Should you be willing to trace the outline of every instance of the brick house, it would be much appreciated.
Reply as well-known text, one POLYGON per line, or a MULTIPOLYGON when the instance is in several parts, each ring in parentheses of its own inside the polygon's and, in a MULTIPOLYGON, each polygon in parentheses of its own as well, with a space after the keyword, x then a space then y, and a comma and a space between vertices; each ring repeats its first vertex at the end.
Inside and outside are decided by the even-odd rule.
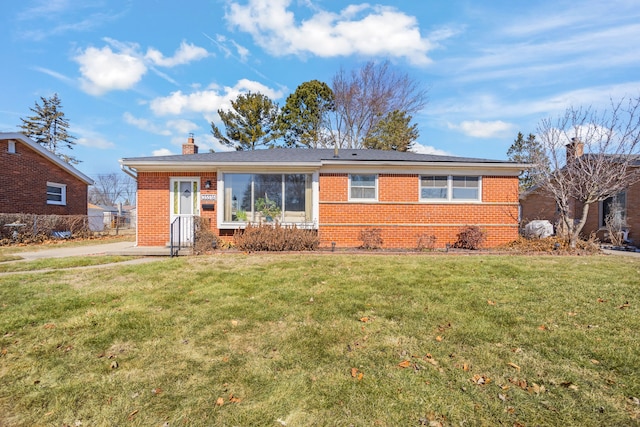
POLYGON ((43 215, 87 215, 87 204, 88 186, 94 184, 91 179, 31 139, 20 133, 0 133, 0 175, 4 184, 0 187, 0 213, 23 213, 43 215))
MULTIPOLYGON (((619 214, 626 222, 625 232, 628 240, 640 242, 640 193, 640 182, 636 182, 615 196, 591 205, 589 211, 585 225, 582 231, 583 236, 594 235, 603 242, 608 240, 605 221, 609 213, 614 209, 618 209, 619 214)), ((520 199, 522 224, 526 224, 530 221, 540 219, 548 220, 556 227, 559 221, 559 213, 554 198, 542 188, 535 188, 522 194, 520 199)), ((566 146, 568 157, 584 155, 584 143, 574 141, 566 146)), ((580 218, 582 211, 582 206, 578 203, 572 203, 573 218, 580 218)), ((640 159, 632 163, 632 167, 637 169, 640 174, 640 159)))
POLYGON ((245 227, 248 222, 278 221, 283 224, 292 224, 318 230, 322 247, 357 247, 361 245, 360 231, 370 228, 380 229, 384 248, 415 248, 420 235, 436 236, 436 248, 454 242, 461 227, 475 224, 487 233, 486 246, 494 246, 514 240, 518 237, 518 175, 525 166, 511 162, 377 150, 281 149, 208 153, 200 153, 190 137, 181 155, 120 159, 123 169, 137 179, 137 245, 142 246, 165 246, 169 240, 169 226, 177 217, 198 215, 210 219, 211 229, 222 238, 231 239, 234 231, 245 227))

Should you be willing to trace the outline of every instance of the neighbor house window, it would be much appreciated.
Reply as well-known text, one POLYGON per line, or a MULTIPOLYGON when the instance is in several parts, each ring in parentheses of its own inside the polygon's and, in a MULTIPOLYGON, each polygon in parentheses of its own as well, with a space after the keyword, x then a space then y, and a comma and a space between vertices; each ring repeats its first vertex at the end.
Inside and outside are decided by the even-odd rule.
POLYGON ((224 222, 265 222, 302 223, 311 222, 312 212, 312 174, 257 174, 225 173, 224 178, 224 222))
POLYGON ((16 152, 16 142, 13 140, 8 140, 8 153, 15 154, 16 152))
POLYGON ((349 200, 377 200, 377 175, 373 174, 351 174, 349 178, 349 200))
POLYGON ((47 182, 47 204, 60 205, 66 205, 66 185, 62 184, 47 182))
POLYGON ((601 202, 600 217, 600 227, 606 227, 608 222, 615 227, 623 228, 626 227, 627 212, 626 211, 626 192, 622 192, 608 198, 601 202))
POLYGON ((477 176, 420 176, 420 199, 424 201, 481 201, 481 178, 477 176))

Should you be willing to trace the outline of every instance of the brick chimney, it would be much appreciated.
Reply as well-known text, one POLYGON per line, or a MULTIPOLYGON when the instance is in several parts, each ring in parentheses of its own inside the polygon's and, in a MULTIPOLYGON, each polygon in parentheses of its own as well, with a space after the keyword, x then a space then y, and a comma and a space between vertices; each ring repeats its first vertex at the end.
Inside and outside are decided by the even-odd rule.
POLYGON ((182 153, 183 155, 192 154, 197 154, 198 152, 198 147, 195 143, 194 141, 194 137, 193 133, 190 133, 188 138, 187 143, 183 144, 182 147, 182 153))
POLYGON ((584 153, 584 143, 580 141, 577 137, 572 138, 570 143, 566 145, 566 153, 567 161, 581 157, 584 153))

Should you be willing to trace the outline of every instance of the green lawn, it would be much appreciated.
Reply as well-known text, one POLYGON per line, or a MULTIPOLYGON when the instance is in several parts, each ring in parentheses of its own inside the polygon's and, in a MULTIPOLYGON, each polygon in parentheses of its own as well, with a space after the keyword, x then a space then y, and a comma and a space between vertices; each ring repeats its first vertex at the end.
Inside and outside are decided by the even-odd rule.
POLYGON ((323 254, 234 254, 166 259, 142 265, 0 276, 0 426, 130 425, 135 426, 433 426, 640 425, 640 259, 598 256, 572 257, 323 254))

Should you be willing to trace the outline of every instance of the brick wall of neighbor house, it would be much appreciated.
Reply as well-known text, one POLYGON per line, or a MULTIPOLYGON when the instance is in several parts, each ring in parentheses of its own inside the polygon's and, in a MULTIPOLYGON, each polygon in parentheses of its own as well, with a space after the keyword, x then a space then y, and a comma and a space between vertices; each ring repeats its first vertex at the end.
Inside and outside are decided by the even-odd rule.
POLYGON ((485 246, 490 247, 516 240, 518 233, 518 177, 498 177, 486 176, 482 178, 482 203, 427 203, 419 201, 419 176, 415 174, 379 174, 378 179, 378 202, 348 202, 348 174, 320 174, 320 230, 321 246, 330 246, 333 241, 339 247, 356 247, 361 245, 360 231, 367 228, 380 228, 384 247, 395 248, 415 248, 421 235, 436 235, 436 247, 443 247, 448 243, 453 243, 460 228, 469 225, 478 225, 487 235, 485 246))
POLYGON ((87 215, 87 199, 88 186, 83 182, 46 158, 37 153, 19 141, 16 141, 16 153, 8 153, 8 141, 3 139, 0 143, 0 164, 2 168, 3 183, 0 187, 0 213, 28 213, 42 215, 87 215), (53 205, 47 204, 47 182, 53 182, 66 185, 66 205, 53 205))
MULTIPOLYGON (((532 220, 539 219, 546 219, 556 226, 559 219, 555 202, 553 198, 541 192, 533 192, 524 196, 521 202, 522 209, 521 213, 522 223, 524 225, 532 220)), ((627 190, 626 199, 627 222, 629 227, 629 237, 635 242, 640 242, 640 183, 636 183, 627 190)), ((602 241, 605 241, 605 230, 600 227, 600 203, 595 203, 590 206, 587 220, 582 232, 583 237, 588 237, 593 234, 602 241)), ((581 214, 581 210, 579 206, 574 206, 576 217, 581 214)))
POLYGON ((554 199, 541 191, 542 190, 535 190, 525 195, 521 201, 521 216, 522 224, 524 225, 533 220, 539 220, 541 219, 548 220, 555 225, 559 218, 557 214, 557 206, 554 199))

